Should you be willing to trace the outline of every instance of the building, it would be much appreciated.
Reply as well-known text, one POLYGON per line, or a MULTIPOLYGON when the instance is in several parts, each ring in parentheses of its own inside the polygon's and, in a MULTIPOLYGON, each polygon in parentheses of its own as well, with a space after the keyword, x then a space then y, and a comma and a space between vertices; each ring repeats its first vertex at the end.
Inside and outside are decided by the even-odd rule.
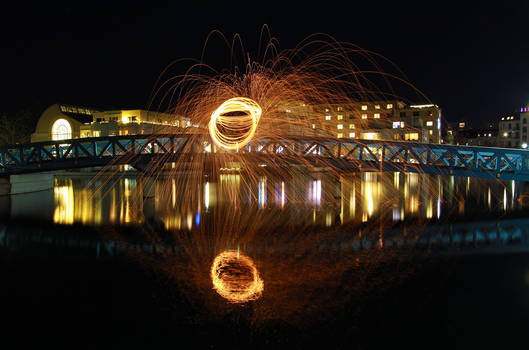
POLYGON ((498 132, 498 128, 487 128, 475 129, 470 128, 466 129, 457 131, 455 139, 455 144, 460 145, 472 146, 495 147, 497 146, 498 132))
MULTIPOLYGON (((321 105, 311 105, 302 101, 283 102, 277 105, 272 117, 261 119, 257 136, 279 135, 309 137, 329 137, 359 139, 409 141, 429 143, 440 143, 441 119, 441 112, 438 106, 432 104, 418 105, 408 105, 401 101, 387 101, 352 102, 321 105)), ((58 104, 54 104, 43 112, 31 137, 32 142, 81 138, 139 134, 173 133, 186 132, 203 132, 207 125, 192 125, 188 118, 169 114, 137 109, 131 110, 105 110, 58 104)))
POLYGON ((39 118, 35 131, 31 136, 31 142, 70 139, 89 137, 109 136, 135 134, 145 134, 169 132, 178 132, 191 126, 190 121, 185 118, 166 113, 155 112, 137 109, 131 110, 120 110, 102 111, 91 108, 59 104, 54 104, 46 109, 39 118))
POLYGON ((350 138, 378 140, 412 141, 430 143, 441 143, 441 112, 438 106, 432 104, 418 105, 407 105, 401 101, 378 101, 338 104, 314 107, 314 112, 317 116, 313 127, 321 130, 323 135, 341 138, 350 138))
POLYGON ((497 145, 500 147, 513 148, 527 148, 529 141, 527 129, 529 117, 529 111, 519 112, 501 116, 498 125, 497 145))

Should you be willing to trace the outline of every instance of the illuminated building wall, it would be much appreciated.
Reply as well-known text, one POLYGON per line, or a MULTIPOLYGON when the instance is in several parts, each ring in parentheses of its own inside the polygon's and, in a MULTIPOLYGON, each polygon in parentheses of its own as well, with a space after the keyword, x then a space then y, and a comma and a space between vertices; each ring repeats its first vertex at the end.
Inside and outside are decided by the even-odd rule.
POLYGON ((315 113, 319 122, 315 124, 317 128, 321 128, 321 136, 330 136, 340 138, 383 140, 410 141, 433 143, 441 143, 441 112, 439 107, 433 104, 421 105, 407 105, 400 101, 394 101, 378 101, 360 102, 353 104, 338 104, 314 107, 315 113))
POLYGON ((526 107, 524 112, 512 113, 507 115, 501 116, 498 124, 497 147, 514 148, 526 148, 529 143, 529 138, 527 130, 529 123, 529 112, 526 107))
POLYGON ((32 142, 106 136, 160 133, 174 133, 193 126, 188 119, 170 114, 141 110, 123 110, 99 111, 94 109, 74 106, 54 104, 46 109, 39 119, 35 131, 31 136, 32 142))
MULTIPOLYGON (((263 118, 255 135, 272 135, 314 137, 328 137, 360 139, 410 141, 433 143, 440 143, 441 115, 439 107, 433 104, 423 105, 407 105, 397 100, 320 105, 310 105, 302 101, 281 102, 276 105, 274 110, 267 113, 273 113, 273 117, 263 118)), ((206 125, 195 125, 187 118, 170 114, 141 110, 120 110, 100 111, 93 109, 55 104, 46 109, 40 118, 35 131, 30 138, 32 142, 78 138, 160 133, 199 132, 205 132, 206 125)))

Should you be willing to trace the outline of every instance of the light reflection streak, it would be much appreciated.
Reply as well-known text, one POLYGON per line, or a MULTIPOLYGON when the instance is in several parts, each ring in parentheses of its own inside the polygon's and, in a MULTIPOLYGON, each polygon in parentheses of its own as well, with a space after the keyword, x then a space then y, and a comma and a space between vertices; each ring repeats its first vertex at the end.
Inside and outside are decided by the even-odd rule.
MULTIPOLYGON (((512 182, 502 186, 500 181, 497 185, 487 184, 483 190, 478 190, 480 183, 457 178, 443 178, 438 176, 430 178, 416 174, 403 174, 405 181, 400 181, 399 190, 395 189, 396 174, 365 173, 360 176, 355 175, 336 178, 328 177, 320 179, 302 178, 289 180, 273 178, 275 208, 282 210, 289 221, 329 227, 342 224, 351 224, 370 221, 380 216, 385 217, 388 223, 421 217, 441 219, 443 203, 447 203, 448 213, 455 212, 463 215, 474 207, 468 200, 479 200, 485 208, 508 210, 516 206, 516 183, 512 182), (470 182, 469 197, 465 197, 466 188, 470 182), (287 186, 292 191, 287 202, 287 186), (471 199, 472 192, 480 197, 471 199), (503 198, 501 201, 494 202, 494 198, 503 198), (308 187, 308 201, 305 193, 308 187), (361 202, 358 208, 357 198, 361 202), (453 182, 454 190, 450 191, 453 182)), ((153 195, 154 211, 148 216, 161 221, 167 230, 182 229, 191 230, 204 224, 207 214, 217 202, 216 189, 219 185, 221 205, 218 210, 242 198, 254 199, 246 202, 250 207, 240 210, 265 209, 267 204, 267 176, 260 176, 252 192, 249 180, 241 178, 241 174, 222 174, 216 182, 206 181, 195 191, 197 199, 180 200, 188 189, 178 185, 174 178, 157 181, 153 195)), ((100 191, 101 183, 87 188, 78 180, 63 178, 55 183, 53 194, 54 202, 53 221, 60 224, 82 223, 89 225, 97 225, 109 223, 140 224, 145 216, 142 196, 145 185, 134 178, 121 178, 114 186, 100 191)))
POLYGON ((207 183, 203 186, 205 187, 204 192, 204 203, 206 210, 206 212, 209 208, 210 204, 210 186, 209 182, 205 182, 207 183))

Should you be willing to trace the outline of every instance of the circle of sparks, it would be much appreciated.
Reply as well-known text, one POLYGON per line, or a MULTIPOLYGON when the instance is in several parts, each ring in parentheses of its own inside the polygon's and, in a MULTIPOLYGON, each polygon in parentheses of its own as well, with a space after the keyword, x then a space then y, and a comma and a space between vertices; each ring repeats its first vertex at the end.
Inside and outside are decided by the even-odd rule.
POLYGON ((264 287, 264 282, 259 276, 257 269, 251 258, 235 250, 229 250, 221 253, 215 258, 211 267, 211 276, 213 284, 213 288, 224 298, 233 303, 242 303, 258 299, 262 294, 264 287))
POLYGON ((254 135, 262 112, 262 110, 258 103, 251 99, 243 97, 236 97, 225 101, 212 113, 209 124, 209 132, 212 139, 215 144, 220 147, 229 150, 237 150, 250 142, 254 135))

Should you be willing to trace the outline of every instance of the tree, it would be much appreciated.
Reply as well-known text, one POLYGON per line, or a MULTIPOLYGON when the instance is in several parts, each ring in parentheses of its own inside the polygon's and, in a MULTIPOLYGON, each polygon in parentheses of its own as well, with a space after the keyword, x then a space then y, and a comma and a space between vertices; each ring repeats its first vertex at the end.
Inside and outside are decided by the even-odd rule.
POLYGON ((12 117, 5 114, 0 115, 0 145, 8 145, 20 143, 29 142, 34 122, 33 114, 27 110, 22 110, 17 112, 12 117))

